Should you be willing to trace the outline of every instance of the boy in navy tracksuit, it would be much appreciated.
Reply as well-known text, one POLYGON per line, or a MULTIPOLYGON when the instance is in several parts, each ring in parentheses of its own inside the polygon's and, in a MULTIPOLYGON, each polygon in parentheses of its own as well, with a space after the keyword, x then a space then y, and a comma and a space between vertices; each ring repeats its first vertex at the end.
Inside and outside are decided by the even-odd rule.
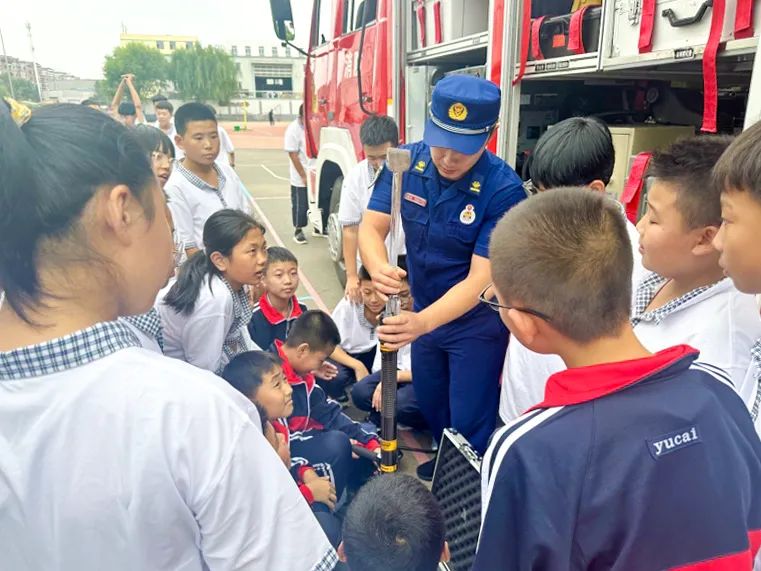
POLYGON ((483 518, 474 570, 512 569, 573 570, 581 569, 648 570, 665 569, 750 570, 761 545, 761 446, 746 408, 723 370, 699 362, 697 350, 679 345, 651 355, 638 340, 629 324, 632 254, 620 208, 609 198, 579 189, 563 189, 533 197, 510 211, 497 226, 491 238, 493 287, 482 293, 482 300, 500 313, 513 335, 532 351, 560 354, 569 369, 552 375, 546 385, 544 401, 494 434, 482 465, 483 518))
POLYGON ((350 477, 352 466, 351 444, 356 444, 374 452, 379 451, 380 443, 376 434, 367 432, 343 413, 339 404, 327 398, 323 390, 316 384, 313 372, 319 371, 340 341, 340 335, 330 316, 318 310, 310 310, 305 312, 295 321, 285 342, 276 340, 269 350, 279 355, 282 360, 283 373, 293 389, 293 414, 287 419, 290 433, 290 447, 292 459, 303 458, 311 465, 324 465, 335 486, 336 494, 339 499, 350 477))
POLYGON ((285 340, 294 321, 307 309, 305 305, 300 303, 295 295, 299 284, 298 262, 296 257, 285 247, 274 246, 267 249, 268 257, 262 280, 265 290, 254 310, 248 328, 252 340, 261 348, 269 348, 275 340, 285 340))

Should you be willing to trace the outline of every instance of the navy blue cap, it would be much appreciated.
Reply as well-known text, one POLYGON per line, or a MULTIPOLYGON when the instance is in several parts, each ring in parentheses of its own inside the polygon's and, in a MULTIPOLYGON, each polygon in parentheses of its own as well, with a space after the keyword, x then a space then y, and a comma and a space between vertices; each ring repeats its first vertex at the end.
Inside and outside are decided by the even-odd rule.
POLYGON ((454 75, 446 76, 436 84, 432 96, 429 117, 426 123, 423 141, 432 147, 441 147, 451 149, 461 153, 471 155, 477 153, 485 143, 491 130, 498 121, 501 101, 501 91, 495 84, 487 80, 468 75, 454 75))

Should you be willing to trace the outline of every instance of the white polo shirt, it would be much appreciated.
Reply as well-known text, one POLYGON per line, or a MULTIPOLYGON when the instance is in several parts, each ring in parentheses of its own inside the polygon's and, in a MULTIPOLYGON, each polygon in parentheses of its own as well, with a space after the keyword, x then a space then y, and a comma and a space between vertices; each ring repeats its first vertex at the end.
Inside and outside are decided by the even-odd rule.
POLYGON ((341 336, 341 346, 347 353, 354 354, 364 353, 371 350, 377 345, 378 341, 374 326, 369 323, 364 314, 364 306, 360 304, 354 304, 343 297, 338 303, 333 311, 332 316, 341 336))
MULTIPOLYGON (((411 371, 411 343, 398 350, 397 355, 397 369, 401 371, 411 371)), ((376 372, 381 370, 381 355, 380 344, 378 344, 378 348, 376 352, 371 372, 376 372)))
MULTIPOLYGON (((185 361, 198 367, 218 374, 237 354, 247 351, 260 349, 252 340, 247 328, 252 314, 245 291, 233 292, 224 280, 215 275, 206 278, 202 284, 193 310, 190 315, 179 313, 163 302, 163 297, 157 303, 156 308, 160 316, 163 329, 164 355, 185 361)), ((170 290, 163 290, 165 295, 170 290)))
MULTIPOLYGON (((290 123, 286 130, 284 141, 284 150, 289 153, 294 152, 298 153, 298 159, 303 166, 306 173, 308 161, 306 155, 305 133, 303 125, 297 119, 290 123)), ((296 187, 307 187, 307 182, 303 180, 289 158, 290 184, 296 187)))
POLYGON ((163 329, 161 325, 160 317, 156 309, 154 307, 145 314, 118 318, 118 321, 126 325, 138 340, 141 347, 159 354, 163 354, 163 329))
POLYGON ((279 457, 263 437, 255 408, 221 379, 209 373, 143 349, 123 324, 109 321, 52 341, 0 354, 0 548, 2 569, 40 571, 131 571, 139 569, 158 571, 247 570, 251 569, 328 570, 335 564, 335 554, 279 457))
POLYGON ((203 227, 210 216, 217 211, 227 208, 236 209, 251 214, 253 209, 251 199, 243 184, 233 169, 228 166, 215 165, 219 179, 219 188, 213 188, 183 166, 183 162, 177 161, 164 189, 169 197, 168 204, 179 240, 183 242, 186 248, 203 248, 203 227))
MULTIPOLYGON (((710 287, 695 290, 644 316, 638 308, 637 299, 648 299, 639 303, 639 307, 647 306, 659 288, 650 283, 656 278, 652 274, 641 283, 633 303, 632 321, 636 336, 648 350, 655 352, 677 344, 688 344, 700 351, 699 361, 719 367, 729 374, 737 391, 747 402, 750 384, 746 379, 747 370, 750 363, 750 348, 756 338, 761 337, 761 321, 753 296, 740 293, 727 278, 710 287)), ((524 348, 516 338, 512 337, 509 343, 505 368, 503 372, 500 405, 500 416, 505 423, 515 419, 532 406, 543 400, 545 384, 549 376, 566 368, 561 358, 555 355, 541 355, 524 348)))
POLYGON ((220 143, 220 150, 216 160, 217 165, 224 165, 230 168, 229 154, 234 152, 235 148, 229 135, 222 125, 218 123, 218 132, 220 143))
MULTIPOLYGON (((566 368, 561 358, 556 355, 547 355, 534 353, 521 344, 519 340, 511 336, 508 347, 502 374, 499 414, 502 420, 506 423, 518 417, 529 408, 543 400, 545 383, 549 376, 566 368)), ((639 251, 639 234, 635 225, 626 218, 626 225, 632 249, 633 262, 632 281, 632 295, 634 299, 638 284, 649 274, 642 265, 642 257, 639 251)))
MULTIPOLYGON (((339 222, 343 226, 356 226, 360 224, 372 193, 376 175, 366 158, 354 166, 347 174, 343 182, 338 211, 339 222)), ((405 236, 403 230, 399 224, 397 241, 399 245, 397 256, 406 254, 405 236)), ((357 268, 363 263, 357 250, 357 268)), ((389 236, 385 241, 387 252, 389 251, 389 236)))

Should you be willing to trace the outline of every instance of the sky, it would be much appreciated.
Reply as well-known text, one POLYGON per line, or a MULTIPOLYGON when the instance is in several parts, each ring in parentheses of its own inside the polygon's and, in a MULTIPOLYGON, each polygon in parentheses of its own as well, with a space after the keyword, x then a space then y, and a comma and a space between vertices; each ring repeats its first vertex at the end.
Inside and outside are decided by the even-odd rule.
MULTIPOLYGON (((119 45, 119 36, 124 25, 129 33, 189 35, 198 36, 202 44, 279 45, 272 24, 269 0, 125 0, 118 2, 106 0, 23 0, 15 3, 10 0, 0 0, 0 27, 8 56, 31 60, 31 52, 25 22, 31 23, 36 59, 40 65, 88 79, 101 79, 104 57, 119 45), (13 4, 14 10, 8 9, 13 4)), ((306 47, 313 0, 291 0, 296 29, 296 46, 306 47)))

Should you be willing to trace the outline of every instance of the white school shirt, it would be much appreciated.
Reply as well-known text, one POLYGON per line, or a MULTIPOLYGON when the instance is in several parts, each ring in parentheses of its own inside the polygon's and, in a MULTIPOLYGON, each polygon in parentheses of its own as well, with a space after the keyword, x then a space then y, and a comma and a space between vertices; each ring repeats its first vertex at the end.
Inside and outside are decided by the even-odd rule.
POLYGON ((343 297, 338 303, 332 313, 332 318, 338 328, 341 338, 341 346, 346 353, 355 354, 364 353, 373 349, 378 342, 374 326, 369 323, 364 314, 364 306, 360 304, 354 304, 343 297))
MULTIPOLYGON (((284 141, 284 150, 289 153, 292 152, 297 152, 299 161, 303 166, 306 173, 308 161, 306 155, 305 131, 303 126, 297 119, 290 123, 286 130, 284 141)), ((302 179, 289 157, 290 185, 297 187, 307 187, 306 181, 302 179)))
POLYGON ((219 178, 219 188, 212 187, 184 167, 183 162, 177 161, 164 189, 169 197, 168 206, 171 212, 178 238, 188 248, 203 249, 203 227, 210 216, 217 211, 227 208, 240 210, 252 214, 252 205, 250 197, 239 177, 231 167, 214 164, 219 178))
POLYGON ((217 165, 223 165, 230 167, 229 153, 234 153, 235 148, 229 135, 220 123, 218 126, 218 132, 220 143, 220 150, 216 160, 217 165))
POLYGON ((761 438, 761 337, 754 342, 751 351, 751 360, 742 385, 746 390, 746 394, 741 394, 749 410, 757 432, 761 438))
POLYGON ((151 308, 147 313, 139 315, 123 317, 118 318, 118 321, 124 324, 129 329, 139 342, 141 347, 159 354, 163 354, 163 328, 161 324, 160 316, 155 308, 151 308))
MULTIPOLYGON (((402 371, 411 371, 411 344, 408 344, 397 351, 397 370, 402 371)), ((381 370, 381 353, 380 344, 379 342, 373 363, 372 370, 373 373, 381 370)))
POLYGON ((261 434, 257 410, 223 380, 207 372, 142 349, 126 327, 118 322, 107 322, 40 345, 0 353, 0 550, 3 569, 33 571, 130 571, 138 569, 157 571, 247 570, 251 569, 328 570, 335 564, 335 554, 281 460, 261 434))
MULTIPOLYGON (((543 400, 545 383, 552 374, 566 369, 564 362, 556 355, 549 355, 534 353, 521 344, 519 340, 511 336, 508 346, 502 373, 499 413, 503 422, 507 423, 524 413, 527 409, 543 400)), ((649 274, 642 265, 642 256, 639 250, 639 234, 635 225, 626 218, 626 225, 632 249, 633 262, 632 281, 632 296, 634 300, 638 284, 649 274)))
MULTIPOLYGON (((632 321, 635 333, 642 344, 650 351, 654 352, 679 344, 688 344, 700 351, 699 361, 719 367, 729 374, 736 390, 747 403, 749 386, 745 378, 750 361, 750 348, 756 338, 761 337, 761 322, 753 296, 741 293, 736 290, 729 279, 724 279, 712 286, 695 290, 654 311, 644 314, 645 319, 638 319, 660 287, 657 283, 658 276, 651 274, 640 285, 633 301, 632 321)), ((543 400, 546 381, 552 374, 567 369, 558 355, 541 355, 524 348, 516 338, 512 337, 508 347, 508 354, 503 374, 500 405, 500 416, 505 423, 515 419, 532 406, 543 400)))
MULTIPOLYGON (((372 193, 376 179, 376 175, 366 158, 365 159, 351 168, 343 182, 339 205, 338 215, 341 226, 356 226, 360 224, 372 193)), ((400 223, 398 230, 397 248, 397 255, 406 255, 405 235, 400 223)), ((359 251, 357 251, 357 269, 362 265, 359 251)), ((386 249, 390 254, 389 244, 390 237, 385 239, 386 249)))
POLYGON ((198 367, 218 374, 237 354, 247 351, 260 349, 252 340, 247 328, 252 314, 245 291, 233 292, 224 280, 215 275, 209 279, 208 275, 202 283, 194 308, 190 315, 179 313, 164 303, 163 298, 158 302, 156 307, 161 318, 164 340, 164 354, 187 362, 198 367))

